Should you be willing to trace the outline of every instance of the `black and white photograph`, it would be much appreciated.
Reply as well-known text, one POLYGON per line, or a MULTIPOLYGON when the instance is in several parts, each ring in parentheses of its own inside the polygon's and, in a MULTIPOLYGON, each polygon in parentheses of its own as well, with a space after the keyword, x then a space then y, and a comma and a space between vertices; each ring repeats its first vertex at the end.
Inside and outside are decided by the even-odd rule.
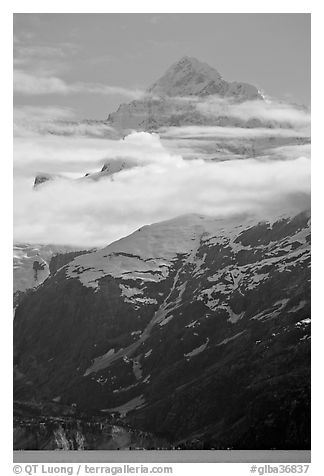
POLYGON ((119 458, 168 454, 176 462, 191 454, 194 461, 226 461, 227 455, 250 454, 252 463, 258 453, 291 452, 289 462, 309 462, 311 445, 311 226, 311 13, 61 13, 13 13, 13 450, 15 454, 87 454, 119 454, 119 458))

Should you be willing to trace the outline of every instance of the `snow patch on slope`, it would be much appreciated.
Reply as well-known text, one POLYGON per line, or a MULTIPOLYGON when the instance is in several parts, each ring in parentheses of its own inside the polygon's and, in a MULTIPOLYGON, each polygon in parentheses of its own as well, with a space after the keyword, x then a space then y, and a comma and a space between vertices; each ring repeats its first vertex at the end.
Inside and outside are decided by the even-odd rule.
POLYGON ((209 338, 207 338, 206 342, 200 346, 192 350, 191 352, 184 354, 184 357, 188 359, 197 355, 204 351, 206 349, 209 342, 209 338))
POLYGON ((194 214, 182 216, 168 221, 145 226, 136 231, 132 234, 113 243, 101 250, 80 256, 74 259, 66 268, 66 277, 71 278, 78 278, 84 286, 97 288, 99 280, 107 275, 124 279, 139 279, 143 281, 159 282, 167 277, 174 260, 176 260, 178 255, 189 255, 196 250, 202 237, 206 238, 214 235, 218 231, 232 227, 233 222, 194 214), (224 222, 228 226, 224 229, 224 222))

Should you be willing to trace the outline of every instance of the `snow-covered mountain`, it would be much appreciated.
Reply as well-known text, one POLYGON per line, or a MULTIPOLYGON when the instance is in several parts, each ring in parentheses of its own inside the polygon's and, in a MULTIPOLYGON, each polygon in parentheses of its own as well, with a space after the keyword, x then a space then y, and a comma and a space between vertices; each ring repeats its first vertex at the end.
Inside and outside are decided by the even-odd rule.
POLYGON ((38 398, 58 401, 85 409, 119 414, 138 428, 160 434, 175 442, 182 442, 188 447, 278 448, 307 448, 309 443, 310 241, 310 213, 305 211, 294 216, 254 218, 246 217, 224 220, 198 215, 189 215, 143 227, 132 234, 102 249, 78 256, 61 267, 32 293, 26 296, 16 310, 14 335, 15 366, 30 384, 27 390, 21 384, 16 386, 16 398, 22 399, 25 392, 34 391, 38 398))

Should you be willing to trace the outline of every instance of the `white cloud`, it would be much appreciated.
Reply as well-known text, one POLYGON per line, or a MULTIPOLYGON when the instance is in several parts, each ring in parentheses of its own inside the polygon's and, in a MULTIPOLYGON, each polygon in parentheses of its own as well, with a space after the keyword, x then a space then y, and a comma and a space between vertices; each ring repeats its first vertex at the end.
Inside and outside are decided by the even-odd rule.
POLYGON ((116 138, 117 134, 115 130, 103 122, 97 121, 78 121, 73 110, 66 107, 61 108, 54 106, 22 106, 14 108, 14 138, 35 136, 36 140, 38 135, 63 135, 72 136, 107 137, 111 136, 116 138))
POLYGON ((26 46, 18 43, 18 44, 14 42, 14 56, 17 58, 37 58, 60 57, 64 57, 65 55, 63 47, 54 46, 46 45, 36 45, 26 46))
POLYGON ((113 95, 118 94, 133 99, 139 98, 145 95, 143 91, 135 89, 134 90, 125 88, 97 83, 83 83, 85 82, 68 83, 62 79, 53 75, 37 75, 17 68, 14 72, 14 93, 24 94, 25 95, 46 95, 57 94, 61 95, 87 93, 105 95, 113 95))
POLYGON ((63 120, 70 120, 75 118, 75 114, 73 110, 67 107, 47 106, 40 106, 42 107, 26 105, 25 106, 15 107, 13 113, 14 111, 14 125, 20 125, 22 129, 24 126, 27 127, 31 124, 38 127, 45 122, 63 120))
POLYGON ((143 166, 119 172, 113 180, 105 179, 95 182, 89 180, 79 181, 60 180, 47 183, 35 192, 31 188, 31 183, 22 175, 15 179, 14 210, 14 237, 18 241, 64 243, 90 247, 104 245, 129 233, 140 226, 186 213, 195 212, 219 216, 250 212, 264 214, 266 209, 277 207, 280 211, 288 202, 292 206, 307 206, 310 192, 310 160, 302 156, 289 160, 233 160, 225 162, 185 161, 178 155, 172 155, 163 146, 158 136, 145 133, 134 133, 120 141, 90 140, 86 141, 64 140, 60 148, 57 136, 51 144, 31 145, 26 151, 27 143, 16 144, 15 159, 20 165, 32 163, 31 157, 44 160, 48 164, 59 163, 61 167, 80 165, 91 159, 93 164, 103 156, 135 158, 143 166))
POLYGON ((288 128, 273 128, 257 127, 253 128, 237 127, 206 126, 194 125, 192 126, 186 126, 163 128, 160 129, 160 133, 169 138, 222 138, 247 138, 270 137, 308 137, 308 133, 305 131, 298 131, 288 128))
POLYGON ((108 159, 126 157, 144 164, 153 163, 166 164, 180 159, 176 154, 171 155, 162 145, 158 135, 141 132, 130 135, 121 140, 116 140, 83 136, 62 137, 54 135, 40 135, 35 132, 34 134, 24 134, 14 139, 14 163, 15 175, 33 178, 37 173, 42 172, 60 174, 67 174, 79 172, 79 177, 86 172, 96 171, 108 159))
POLYGON ((13 85, 14 89, 14 92, 22 94, 38 95, 49 94, 68 94, 68 88, 64 81, 54 76, 42 77, 37 76, 20 70, 14 70, 14 81, 13 85))
POLYGON ((225 116, 240 119, 241 121, 258 120, 275 125, 283 124, 295 128, 304 128, 310 126, 310 112, 305 108, 295 105, 273 100, 267 100, 263 101, 259 100, 247 101, 239 103, 226 99, 215 96, 210 96, 204 99, 195 100, 196 108, 202 113, 208 116, 214 117, 225 116))
POLYGON ((288 145, 284 146, 276 147, 265 152, 265 158, 269 158, 290 159, 296 159, 302 156, 311 159, 311 144, 301 144, 299 145, 288 145))

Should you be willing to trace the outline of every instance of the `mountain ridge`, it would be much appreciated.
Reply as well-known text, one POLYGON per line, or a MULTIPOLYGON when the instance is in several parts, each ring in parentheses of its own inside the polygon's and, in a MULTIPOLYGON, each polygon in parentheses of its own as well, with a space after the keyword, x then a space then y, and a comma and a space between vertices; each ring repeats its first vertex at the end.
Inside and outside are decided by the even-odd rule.
MULTIPOLYGON (((29 295, 25 296, 17 307, 14 322, 14 346, 15 366, 33 386, 38 398, 57 401, 83 409, 116 413, 136 427, 163 435, 170 441, 186 441, 186 447, 246 448, 257 449, 272 447, 280 449, 309 447, 308 413, 310 320, 310 213, 306 211, 291 217, 237 225, 203 235, 197 224, 205 220, 199 215, 182 217, 183 233, 179 228, 179 219, 173 221, 174 229, 187 237, 182 249, 175 246, 168 256, 161 256, 164 248, 148 242, 146 234, 154 235, 157 227, 146 227, 132 235, 134 246, 122 240, 97 252, 82 255, 65 264, 29 295), (299 423, 291 416, 298 405, 299 423), (191 233, 187 235, 188 221, 192 220, 191 233), (144 237, 142 241, 137 237, 142 233, 144 237)), ((164 231, 171 227, 170 222, 161 226, 156 240, 169 240, 164 231)), ((15 393, 17 399, 22 399, 24 388, 17 383, 15 393)))

